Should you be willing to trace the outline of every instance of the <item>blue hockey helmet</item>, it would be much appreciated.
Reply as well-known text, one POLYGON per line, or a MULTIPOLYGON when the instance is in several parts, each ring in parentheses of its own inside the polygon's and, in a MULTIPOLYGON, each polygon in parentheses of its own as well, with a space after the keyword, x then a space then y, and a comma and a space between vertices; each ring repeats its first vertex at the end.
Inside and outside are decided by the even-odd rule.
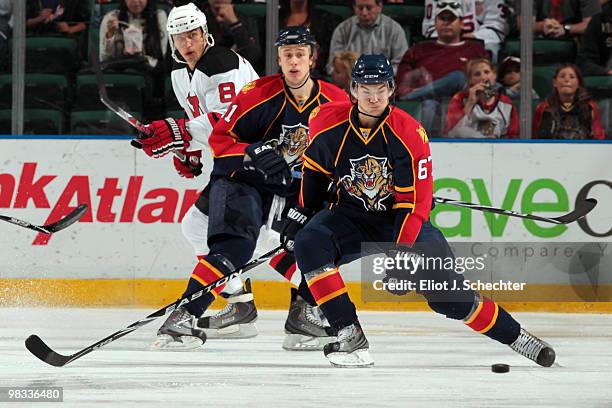
POLYGON ((305 44, 309 45, 313 47, 317 44, 314 36, 311 32, 309 28, 300 26, 288 26, 283 28, 279 32, 278 37, 274 44, 277 47, 288 45, 294 45, 305 44))
POLYGON ((362 54, 357 60, 352 70, 351 77, 351 90, 355 93, 357 84, 373 84, 388 83, 390 91, 393 92, 395 88, 394 73, 393 69, 387 58, 381 54, 362 54))

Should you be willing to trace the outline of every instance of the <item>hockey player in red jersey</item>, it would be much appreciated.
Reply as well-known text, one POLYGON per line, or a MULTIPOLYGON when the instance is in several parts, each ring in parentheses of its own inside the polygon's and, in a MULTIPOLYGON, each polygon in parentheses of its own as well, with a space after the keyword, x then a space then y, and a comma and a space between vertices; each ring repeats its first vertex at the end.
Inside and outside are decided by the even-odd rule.
MULTIPOLYGON (((208 227, 208 252, 194 268, 184 296, 188 295, 246 263, 253 256, 262 226, 278 224, 286 211, 284 201, 292 205, 297 202, 301 162, 300 157, 306 145, 308 116, 313 109, 328 101, 347 100, 346 93, 333 85, 310 77, 310 69, 313 63, 314 37, 306 27, 288 27, 280 31, 277 43, 282 74, 267 76, 244 86, 230 104, 224 116, 218 120, 208 142, 214 155, 214 166, 211 176, 208 227)), ((172 313, 159 332, 179 342, 202 342, 201 332, 211 330, 216 321, 236 323, 244 313, 223 309, 217 318, 200 317, 220 292, 218 291, 204 295, 172 313)), ((324 326, 316 311, 314 300, 308 298, 310 293, 303 283, 300 296, 294 293, 290 310, 285 327, 290 337, 283 345, 288 349, 307 349, 311 347, 322 347, 322 338, 329 339, 324 326)), ((274 265, 289 281, 295 267, 292 255, 283 255, 274 265)), ((249 323, 247 315, 241 323, 249 323)))
MULTIPOLYGON (((339 266, 361 257, 361 245, 364 241, 393 243, 389 254, 394 258, 419 257, 441 258, 454 257, 445 238, 429 221, 433 189, 432 162, 427 135, 421 125, 406 113, 388 104, 395 87, 391 65, 383 55, 361 55, 352 71, 351 95, 357 103, 344 102, 323 105, 310 116, 309 144, 303 156, 304 165, 299 206, 290 209, 280 239, 287 249, 294 248, 297 263, 313 295, 333 329, 338 331, 337 341, 326 345, 323 352, 332 364, 338 366, 373 366, 368 343, 339 271, 339 266), (335 199, 324 209, 326 191, 330 182, 337 187, 335 199)), ((452 319, 460 320, 473 329, 509 346, 514 350, 544 366, 553 365, 555 354, 550 346, 521 328, 520 324, 497 303, 462 285, 463 276, 446 267, 426 264, 411 276, 396 266, 387 272, 388 277, 395 279, 418 279, 424 277, 438 283, 447 282, 449 289, 418 290, 434 311, 452 319)))

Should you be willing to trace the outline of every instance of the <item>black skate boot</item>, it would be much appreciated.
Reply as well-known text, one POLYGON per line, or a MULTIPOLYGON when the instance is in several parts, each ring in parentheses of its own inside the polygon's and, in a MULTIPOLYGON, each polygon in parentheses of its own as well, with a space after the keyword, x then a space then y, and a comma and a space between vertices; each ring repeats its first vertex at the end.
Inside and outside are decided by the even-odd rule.
POLYGON ((255 323, 257 316, 257 312, 251 288, 251 280, 246 278, 244 288, 242 291, 227 297, 227 305, 220 311, 214 315, 197 319, 196 327, 206 332, 208 338, 212 339, 233 338, 248 338, 257 336, 258 332, 255 323))
POLYGON ((324 346, 324 353, 332 365, 340 367, 365 367, 374 365, 374 362, 368 351, 369 344, 358 321, 339 330, 337 338, 337 342, 331 343, 324 346))
POLYGON ((157 338, 150 348, 157 350, 171 350, 182 351, 198 349, 205 343, 207 338, 205 332, 194 327, 195 317, 190 314, 184 307, 180 307, 172 312, 157 332, 157 338))
POLYGON ((285 331, 286 335, 282 347, 286 350, 322 350, 324 345, 335 340, 335 335, 318 307, 314 307, 307 303, 304 299, 297 295, 295 300, 291 302, 285 325, 285 331))
POLYGON ((511 349, 535 362, 540 365, 546 367, 551 367, 555 360, 555 353, 553 349, 550 345, 521 328, 519 336, 513 343, 509 345, 511 349))

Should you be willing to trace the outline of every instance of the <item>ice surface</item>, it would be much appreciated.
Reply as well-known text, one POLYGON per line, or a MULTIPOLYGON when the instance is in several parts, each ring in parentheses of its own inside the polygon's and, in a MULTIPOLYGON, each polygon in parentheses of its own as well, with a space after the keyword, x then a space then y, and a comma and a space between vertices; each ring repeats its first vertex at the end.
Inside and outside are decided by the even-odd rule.
POLYGON ((461 323, 430 313, 361 312, 360 319, 370 343, 376 366, 371 368, 345 369, 331 367, 321 352, 289 352, 281 349, 285 311, 260 311, 258 338, 243 340, 209 340, 203 350, 195 352, 160 352, 147 350, 161 319, 62 368, 48 366, 29 353, 24 346, 24 339, 31 334, 36 333, 55 350, 63 354, 71 354, 147 315, 151 310, 125 309, 0 309, 0 386, 64 386, 64 406, 140 406, 259 407, 559 407, 612 407, 612 315, 516 313, 516 317, 528 330, 551 343, 558 354, 558 364, 551 368, 541 368, 508 348, 472 331, 461 323), (506 374, 491 373, 490 366, 495 363, 511 364, 511 371, 506 374))

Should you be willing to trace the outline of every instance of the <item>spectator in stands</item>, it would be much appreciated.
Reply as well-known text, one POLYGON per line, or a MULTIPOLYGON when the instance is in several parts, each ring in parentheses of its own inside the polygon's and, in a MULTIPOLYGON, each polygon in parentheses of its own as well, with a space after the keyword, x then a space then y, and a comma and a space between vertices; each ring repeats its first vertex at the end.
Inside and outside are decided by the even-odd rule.
POLYGON ((612 2, 606 2, 602 7, 602 12, 593 16, 586 29, 583 35, 580 49, 578 57, 583 72, 585 76, 599 76, 612 75, 612 2))
POLYGON ((60 33, 64 34, 75 35, 85 31, 90 17, 90 11, 87 2, 80 0, 26 0, 26 25, 28 34, 37 34, 60 33))
POLYGON ((458 2, 448 3, 438 8, 435 23, 438 39, 419 43, 410 48, 403 57, 399 66, 397 75, 398 95, 402 100, 423 100, 423 105, 421 121, 426 130, 432 134, 439 130, 439 126, 434 128, 435 117, 439 112, 441 98, 450 97, 463 88, 465 84, 465 64, 469 59, 484 58, 488 56, 482 42, 478 40, 463 40, 461 35, 462 25, 462 8, 458 2))
POLYGON ((143 63, 150 69, 155 69, 163 71, 164 59, 168 45, 168 40, 165 27, 167 18, 166 13, 162 10, 157 9, 155 0, 120 0, 119 8, 108 12, 103 18, 100 28, 100 47, 99 51, 100 61, 114 60, 119 61, 129 57, 136 67, 138 58, 144 57, 143 63))
POLYGON ((348 51, 343 51, 335 54, 333 60, 332 83, 333 83, 350 94, 351 71, 354 65, 359 56, 356 52, 348 51))
POLYGON ((339 51, 353 51, 359 54, 365 53, 370 54, 383 54, 388 58, 395 72, 402 57, 408 48, 406 36, 402 27, 395 21, 382 13, 383 7, 382 0, 352 0, 352 4, 355 15, 340 23, 333 32, 330 48, 330 55, 327 66, 328 75, 333 71, 333 55, 339 51))
MULTIPOLYGON (((499 66, 497 77, 499 82, 503 88, 503 92, 509 97, 514 99, 516 98, 520 98, 520 59, 512 56, 507 56, 499 66)), ((539 96, 535 90, 532 90, 532 99, 539 99, 539 96)))
POLYGON ((604 139, 605 133, 601 121, 600 112, 596 102, 590 97, 584 86, 582 74, 576 65, 569 63, 564 63, 556 70, 553 80, 553 94, 537 106, 533 122, 533 138, 544 139, 604 139))
MULTIPOLYGON (((600 12, 601 8, 599 0, 567 0, 563 1, 555 0, 533 0, 533 32, 549 38, 557 38, 573 36, 581 36, 584 32, 592 16, 600 12)), ((516 1, 517 13, 520 16, 520 1, 516 1)))
POLYGON ((259 37, 259 29, 255 18, 248 16, 242 16, 237 13, 231 0, 209 0, 207 5, 202 8, 208 18, 208 25, 210 34, 212 34, 216 44, 232 49, 245 58, 260 72, 264 69, 263 53, 259 37))
MULTIPOLYGON (((463 38, 474 38, 484 41, 486 49, 491 52, 493 61, 497 61, 497 54, 507 35, 509 30, 509 25, 508 18, 512 14, 506 0, 461 0, 457 2, 461 5, 463 22, 462 33, 463 38)), ((455 3, 455 1, 450 0, 425 0, 425 15, 422 24, 422 33, 425 38, 436 38, 437 34, 435 26, 435 21, 436 9, 444 6, 448 3, 455 3)))
POLYGON ((72 37, 77 40, 79 53, 82 59, 86 58, 87 54, 87 28, 90 18, 89 2, 80 0, 26 0, 26 31, 28 35, 55 34, 59 34, 72 37))
POLYGON ((509 97, 505 95, 497 85, 495 68, 491 61, 485 58, 470 60, 466 66, 466 74, 468 83, 467 88, 454 95, 449 104, 444 131, 447 136, 453 138, 517 138, 519 134, 518 114, 509 97))
POLYGON ((325 78, 327 73, 325 67, 329 58, 329 49, 333 31, 340 24, 341 19, 334 15, 315 8, 315 2, 308 0, 279 0, 279 24, 281 27, 292 26, 302 26, 309 27, 317 42, 317 46, 314 52, 315 63, 312 72, 312 77, 325 78))
POLYGON ((11 36, 12 18, 12 5, 11 0, 0 0, 0 72, 4 72, 8 69, 9 53, 8 41, 11 36))

